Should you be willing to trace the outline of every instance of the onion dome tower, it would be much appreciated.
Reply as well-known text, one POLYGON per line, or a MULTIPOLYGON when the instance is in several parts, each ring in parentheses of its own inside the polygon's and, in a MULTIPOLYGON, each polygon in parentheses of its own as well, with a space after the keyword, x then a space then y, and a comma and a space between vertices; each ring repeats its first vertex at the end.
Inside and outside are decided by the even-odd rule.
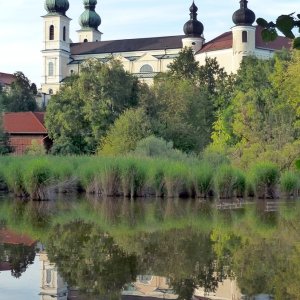
POLYGON ((248 8, 248 0, 240 0, 240 9, 234 12, 232 19, 235 25, 232 29, 233 41, 233 45, 234 65, 235 63, 234 71, 238 70, 243 57, 248 56, 255 55, 256 44, 255 40, 256 32, 256 27, 252 25, 255 21, 256 17, 254 12, 248 8))
POLYGON ((98 29, 101 23, 101 19, 99 15, 96 13, 95 9, 97 4, 97 0, 84 0, 83 2, 85 10, 81 15, 79 18, 79 23, 81 27, 82 28, 78 31, 79 35, 79 42, 90 42, 101 41, 101 36, 102 34, 98 29))
POLYGON ((232 17, 233 23, 238 26, 241 25, 252 26, 252 25, 256 19, 255 13, 251 10, 248 7, 248 1, 246 0, 241 0, 240 3, 240 9, 235 12, 232 17))
POLYGON ((202 48, 204 41, 205 41, 203 37, 204 27, 202 23, 197 19, 197 13, 198 9, 193 0, 193 2, 190 8, 190 21, 186 22, 183 28, 183 30, 185 34, 185 36, 182 41, 183 41, 183 47, 191 47, 195 53, 196 52, 198 51, 202 48))
POLYGON ((50 14, 56 14, 65 15, 66 12, 69 8, 69 4, 68 0, 46 0, 45 4, 44 4, 46 11, 50 14))
POLYGON ((69 36, 70 22, 71 19, 65 15, 69 8, 69 0, 45 0, 44 5, 47 14, 43 16, 44 22, 44 37, 42 54, 43 52, 43 64, 44 68, 43 75, 42 92, 45 94, 52 94, 57 92, 61 85, 62 80, 68 75, 66 66, 70 60, 70 40, 69 36))

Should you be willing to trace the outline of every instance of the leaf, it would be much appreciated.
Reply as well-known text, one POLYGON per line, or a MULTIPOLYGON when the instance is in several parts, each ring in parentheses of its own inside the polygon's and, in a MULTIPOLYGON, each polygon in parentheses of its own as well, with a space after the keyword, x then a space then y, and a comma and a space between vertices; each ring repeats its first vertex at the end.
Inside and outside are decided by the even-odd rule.
POLYGON ((299 37, 295 39, 294 38, 293 47, 294 48, 300 50, 300 37, 299 37))
POLYGON ((262 18, 258 18, 256 21, 259 26, 266 28, 270 25, 269 24, 266 20, 262 18))
POLYGON ((295 25, 294 19, 292 16, 286 15, 283 15, 279 16, 276 22, 276 25, 279 30, 287 37, 292 39, 296 38, 295 37, 292 31, 295 25))
POLYGON ((265 42, 270 42, 275 40, 278 36, 278 35, 275 29, 264 29, 261 34, 262 34, 262 37, 265 42))

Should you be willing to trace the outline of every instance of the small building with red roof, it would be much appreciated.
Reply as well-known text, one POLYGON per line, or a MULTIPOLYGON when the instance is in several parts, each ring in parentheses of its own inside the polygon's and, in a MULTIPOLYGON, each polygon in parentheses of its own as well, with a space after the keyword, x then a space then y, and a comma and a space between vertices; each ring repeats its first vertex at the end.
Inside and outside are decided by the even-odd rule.
POLYGON ((32 145, 34 141, 38 144, 44 146, 46 151, 50 149, 51 145, 51 141, 48 136, 47 130, 44 124, 44 119, 45 113, 41 112, 18 112, 14 113, 5 113, 3 116, 3 126, 4 130, 9 136, 9 144, 13 149, 13 154, 21 155, 25 153, 27 148, 32 145))
POLYGON ((3 88, 5 90, 9 89, 9 88, 15 80, 16 79, 14 75, 13 74, 5 73, 0 72, 0 88, 3 88))

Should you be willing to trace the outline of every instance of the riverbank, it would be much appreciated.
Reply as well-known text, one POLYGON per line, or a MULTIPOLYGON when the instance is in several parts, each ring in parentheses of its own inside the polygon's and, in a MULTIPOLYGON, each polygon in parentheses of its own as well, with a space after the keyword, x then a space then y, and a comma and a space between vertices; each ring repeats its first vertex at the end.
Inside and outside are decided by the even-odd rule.
POLYGON ((300 189, 300 175, 296 172, 289 172, 281 173, 276 165, 266 162, 254 165, 251 169, 244 171, 228 164, 217 165, 212 163, 194 158, 179 161, 133 157, 113 157, 69 156, 65 157, 53 156, 34 157, 29 155, 21 157, 0 157, 0 177, 1 189, 20 197, 27 197, 34 200, 48 200, 58 193, 81 193, 94 194, 106 197, 150 197, 183 198, 187 197, 198 198, 216 197, 221 198, 246 197, 253 196, 260 198, 275 198, 280 195, 285 197, 298 196, 300 189))

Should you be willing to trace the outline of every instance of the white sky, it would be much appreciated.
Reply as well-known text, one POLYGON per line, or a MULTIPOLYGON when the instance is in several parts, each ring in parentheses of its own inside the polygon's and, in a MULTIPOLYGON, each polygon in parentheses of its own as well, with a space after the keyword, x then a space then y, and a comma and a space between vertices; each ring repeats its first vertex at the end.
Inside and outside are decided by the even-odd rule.
MULTIPOLYGON (((99 29, 103 34, 103 40, 120 39, 183 34, 183 25, 189 18, 189 9, 193 0, 98 0, 97 11, 103 21, 99 29)), ((0 72, 13 73, 17 71, 22 71, 33 82, 40 86, 42 69, 41 64, 42 30, 42 16, 46 13, 44 9, 44 0, 0 0, 0 72)), ((199 9, 198 18, 205 26, 204 34, 207 41, 230 29, 233 24, 231 19, 233 12, 239 8, 239 0, 194 0, 199 9)), ((257 17, 263 17, 269 20, 275 20, 278 15, 295 12, 300 13, 300 0, 249 0, 249 7, 255 12, 257 17)), ((78 39, 75 31, 79 29, 78 18, 84 10, 82 0, 69 0, 70 8, 66 15, 73 19, 71 26, 71 38, 75 43, 78 39)))

